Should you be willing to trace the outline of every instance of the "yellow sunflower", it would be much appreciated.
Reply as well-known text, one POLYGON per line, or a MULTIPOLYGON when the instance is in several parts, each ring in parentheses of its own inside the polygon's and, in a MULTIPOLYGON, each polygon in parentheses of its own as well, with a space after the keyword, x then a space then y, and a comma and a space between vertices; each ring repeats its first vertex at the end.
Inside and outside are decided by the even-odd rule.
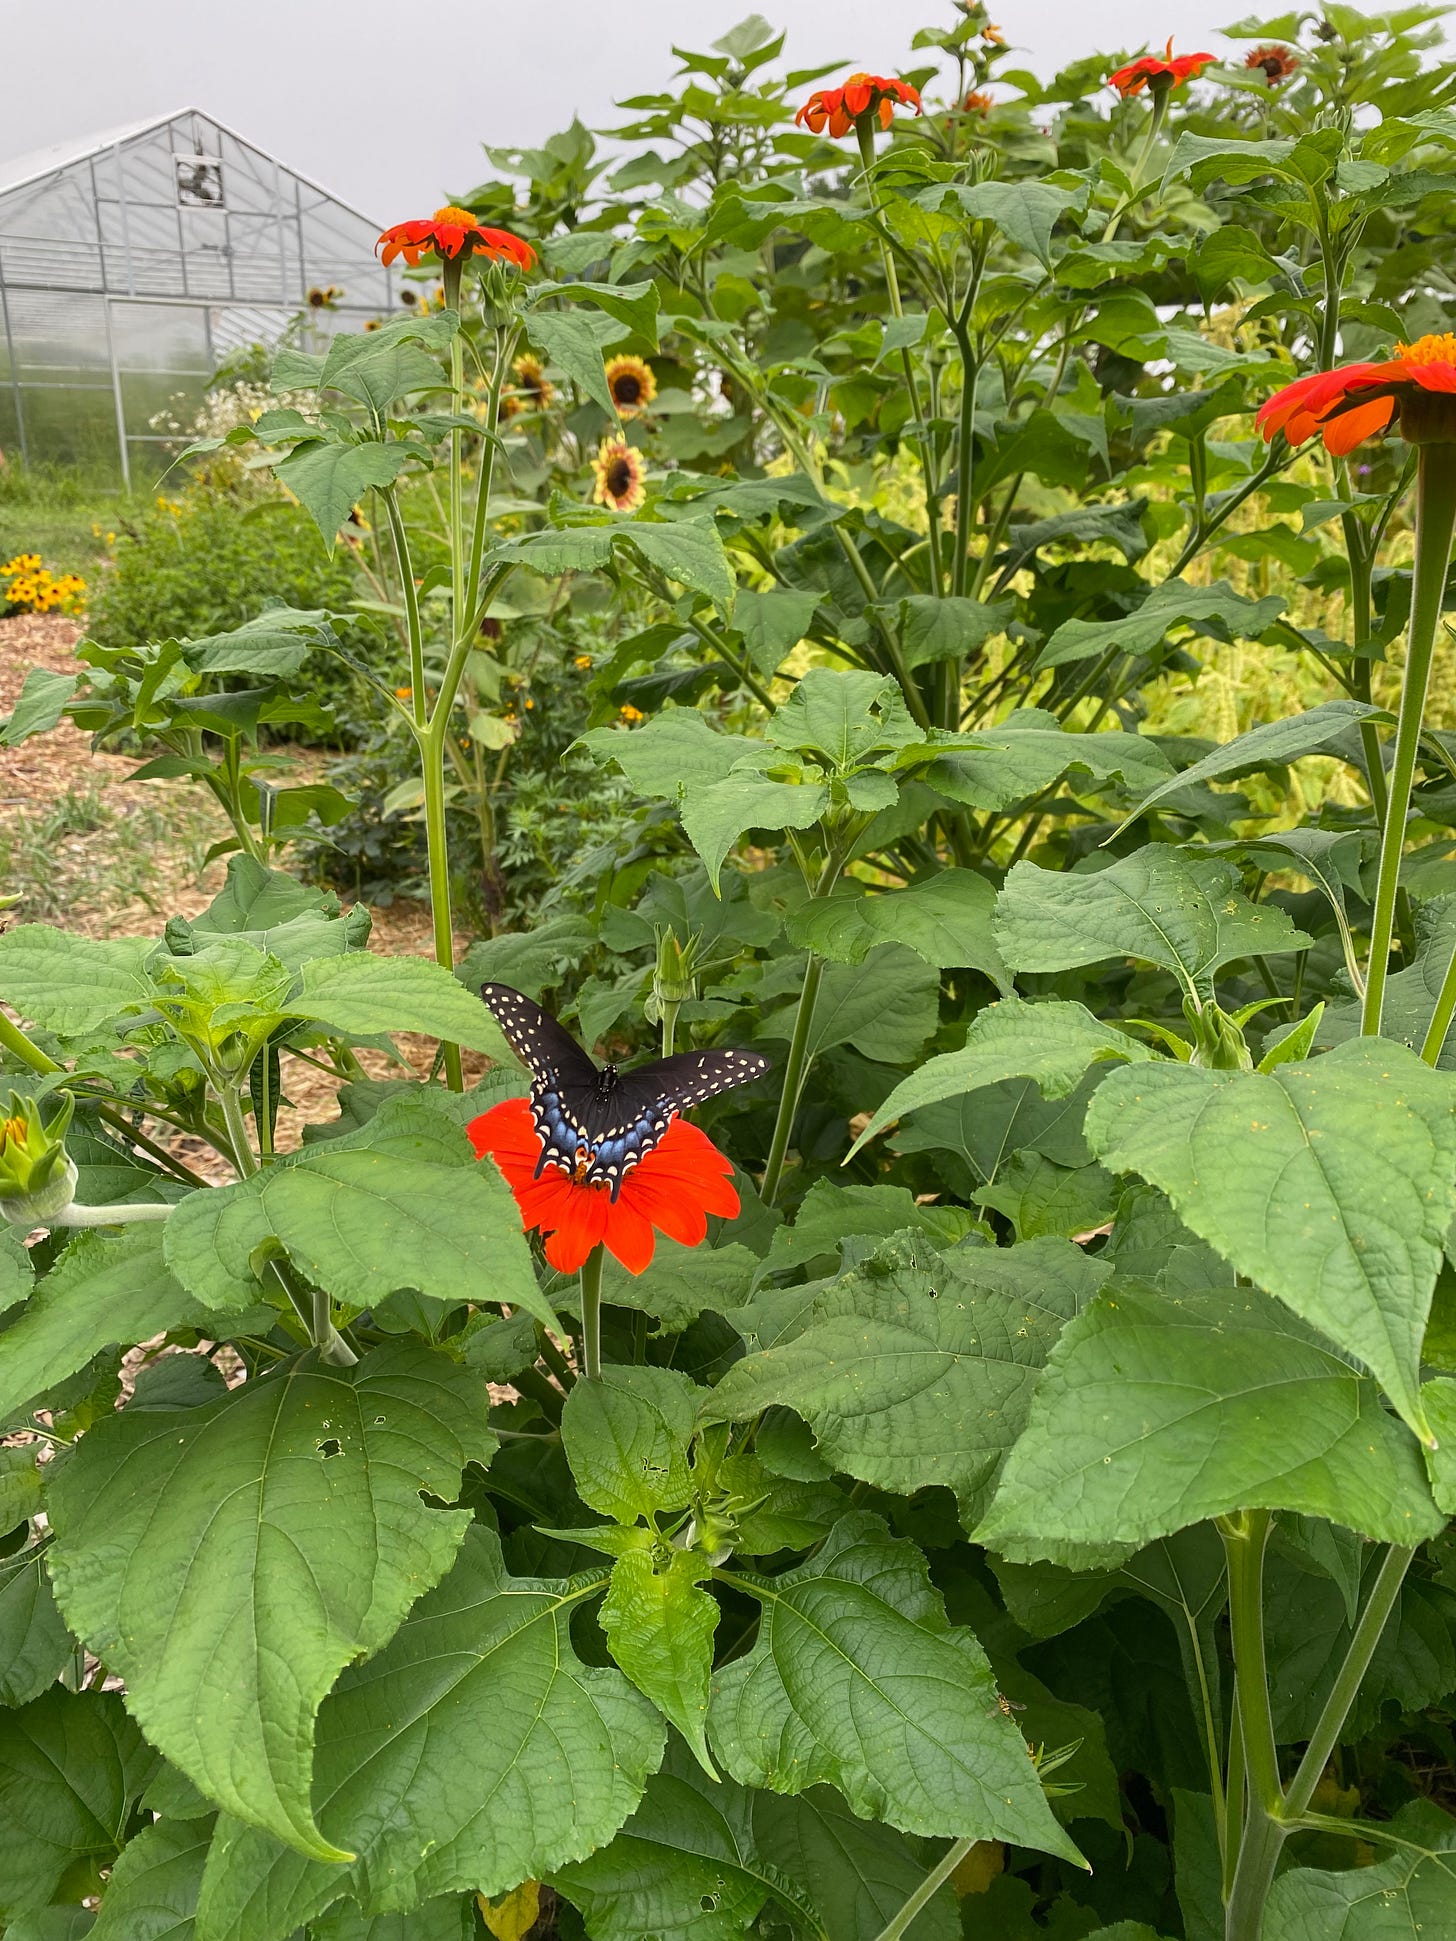
POLYGON ((641 455, 622 439, 608 438, 603 440, 592 466, 596 479, 593 500, 620 513, 631 513, 641 505, 645 496, 645 468, 641 455))
POLYGON ((555 387, 545 377, 541 360, 529 351, 517 357, 512 364, 512 373, 516 381, 516 391, 514 395, 508 393, 502 400, 503 415, 513 415, 521 411, 544 410, 554 401, 555 387))
POLYGON ((637 356, 623 354, 615 357, 606 363, 605 374, 608 387, 619 415, 623 419, 634 417, 647 408, 657 396, 657 386, 654 374, 646 362, 637 356))

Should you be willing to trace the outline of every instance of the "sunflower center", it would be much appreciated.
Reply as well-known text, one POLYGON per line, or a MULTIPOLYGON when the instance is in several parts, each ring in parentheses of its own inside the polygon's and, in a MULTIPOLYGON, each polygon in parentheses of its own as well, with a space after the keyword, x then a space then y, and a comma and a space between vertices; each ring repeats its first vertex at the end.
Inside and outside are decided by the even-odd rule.
POLYGON ((623 497, 629 493, 633 484, 633 470, 630 462, 625 456, 617 456, 610 461, 607 470, 607 489, 615 497, 623 497))
POLYGON ((1394 355, 1406 363, 1417 365, 1456 363, 1456 333, 1426 334, 1410 345, 1397 343, 1394 348, 1394 355))
POLYGON ((629 404, 635 403, 640 400, 642 389, 641 380, 633 373, 623 373, 616 379, 616 391, 619 402, 629 404))
POLYGON ((448 205, 435 212, 432 219, 435 224, 473 228, 477 225, 477 218, 473 212, 454 205, 448 205))

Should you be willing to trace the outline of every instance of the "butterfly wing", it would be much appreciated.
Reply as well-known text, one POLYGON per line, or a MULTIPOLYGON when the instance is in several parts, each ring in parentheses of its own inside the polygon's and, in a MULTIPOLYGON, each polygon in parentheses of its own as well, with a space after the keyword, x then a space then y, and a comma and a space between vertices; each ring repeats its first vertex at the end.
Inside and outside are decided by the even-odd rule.
POLYGON ((682 1111, 736 1085, 750 1082, 768 1070, 771 1062, 760 1054, 734 1048, 678 1054, 616 1076, 608 1088, 600 1088, 586 1103, 581 1126, 593 1156, 584 1176, 588 1182, 607 1183, 615 1200, 627 1174, 659 1143, 674 1118, 682 1111))
POLYGON ((498 983, 484 983, 479 992, 513 1049, 532 1074, 528 1105, 543 1148, 535 1169, 538 1178, 548 1165, 579 1179, 594 1147, 586 1128, 586 1117, 602 1089, 603 1075, 591 1059, 559 1022, 513 987, 498 983))
POLYGON ((480 987, 480 996, 501 1027, 513 1051, 526 1064, 535 1082, 555 1079, 564 1088, 595 1087, 599 1073, 591 1058, 557 1020, 513 987, 488 981, 480 987))

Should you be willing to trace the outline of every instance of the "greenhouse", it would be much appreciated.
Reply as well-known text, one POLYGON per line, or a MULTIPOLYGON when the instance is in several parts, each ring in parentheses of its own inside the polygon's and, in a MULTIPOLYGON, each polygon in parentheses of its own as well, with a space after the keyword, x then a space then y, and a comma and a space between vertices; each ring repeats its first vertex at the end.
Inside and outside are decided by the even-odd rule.
POLYGON ((351 328, 392 303, 392 277, 373 257, 378 225, 199 110, 187 109, 0 162, 0 453, 31 463, 66 463, 144 484, 165 468, 168 433, 155 422, 163 413, 187 423, 221 358, 253 342, 275 342, 311 300, 310 331, 351 328))

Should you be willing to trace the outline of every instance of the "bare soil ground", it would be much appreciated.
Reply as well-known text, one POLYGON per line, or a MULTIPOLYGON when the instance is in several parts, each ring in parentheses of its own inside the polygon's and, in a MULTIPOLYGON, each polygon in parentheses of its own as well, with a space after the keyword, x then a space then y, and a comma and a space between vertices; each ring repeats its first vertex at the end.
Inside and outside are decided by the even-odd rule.
MULTIPOLYGON (((21 900, 0 922, 43 920, 89 935, 157 935, 170 914, 195 915, 206 907, 222 886, 226 861, 203 862, 210 846, 228 833, 223 814, 199 788, 183 780, 126 781, 140 763, 136 757, 92 752, 89 736, 67 723, 14 749, 0 750, 0 894, 18 894, 21 900)), ((0 619, 0 715, 9 714, 31 667, 70 673, 81 626, 74 619, 38 614, 0 619)), ((278 1149, 296 1148, 304 1124, 334 1117, 335 1082, 325 1074, 285 1053, 281 1078, 287 1103, 279 1112, 278 1149)), ((401 900, 373 911, 372 947, 386 954, 431 955, 429 915, 424 905, 401 900)), ((196 1171, 213 1180, 228 1178, 228 1165, 202 1143, 168 1133, 165 1142, 196 1171)), ((428 1073, 437 1050, 433 1041, 400 1034, 398 1048, 415 1072, 428 1073)), ((376 1077, 402 1070, 381 1052, 364 1049, 359 1060, 376 1077)), ((466 1053, 467 1084, 484 1069, 486 1060, 466 1053)), ((302 749, 298 764, 307 771, 313 758, 302 749)), ((457 957, 469 939, 457 936, 457 957)))

